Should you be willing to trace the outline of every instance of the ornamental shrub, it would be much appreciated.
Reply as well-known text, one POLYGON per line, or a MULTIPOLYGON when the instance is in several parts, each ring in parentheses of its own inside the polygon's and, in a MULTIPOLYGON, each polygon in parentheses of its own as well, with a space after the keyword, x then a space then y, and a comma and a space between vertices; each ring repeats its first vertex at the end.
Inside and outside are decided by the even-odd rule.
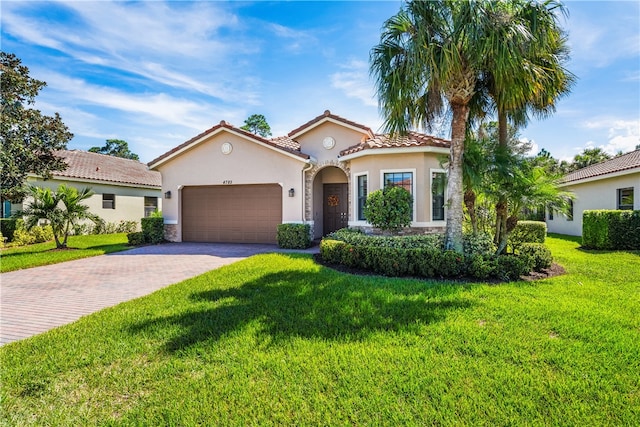
POLYGON ((324 261, 330 264, 340 264, 342 261, 342 250, 347 244, 344 242, 335 240, 327 239, 323 239, 320 244, 320 255, 324 261))
POLYGON ((497 248, 494 243, 492 236, 488 233, 481 232, 476 234, 470 233, 463 235, 463 249, 465 256, 476 255, 487 256, 495 254, 497 248))
POLYGON ((616 250, 617 249, 628 249, 635 250, 640 249, 640 210, 631 211, 629 210, 586 210, 583 214, 582 245, 587 248, 616 250))
POLYGON ((551 252, 544 244, 536 243, 523 243, 519 249, 519 254, 524 255, 531 257, 533 264, 533 270, 539 272, 550 267, 551 267, 553 259, 551 252))
POLYGON ((154 244, 160 243, 164 241, 164 219, 161 217, 147 217, 141 219, 141 225, 145 243, 149 243, 154 244))
POLYGON ((35 226, 28 230, 24 227, 24 223, 22 220, 18 220, 12 243, 17 246, 21 246, 50 241, 54 239, 53 229, 50 225, 40 226, 35 226))
POLYGON ((8 242, 13 241, 13 237, 17 226, 17 219, 13 218, 2 218, 0 221, 0 234, 5 237, 6 237, 8 242))
POLYGON ((133 246, 137 246, 145 244, 144 232, 132 232, 127 234, 128 244, 133 246))
POLYGON ((492 256, 484 256, 480 254, 471 254, 467 259, 467 272, 469 276, 480 279, 486 279, 494 275, 496 271, 497 263, 496 258, 492 256))
POLYGON ((366 246, 387 247, 413 249, 422 248, 442 248, 443 244, 443 236, 439 234, 411 235, 409 236, 377 236, 367 235, 359 231, 350 229, 342 229, 328 235, 327 239, 338 240, 358 246, 366 246))
POLYGON ((501 255, 496 257, 496 263, 495 276, 502 280, 509 281, 518 280, 523 275, 527 274, 532 270, 533 262, 529 256, 525 255, 516 255, 510 254, 508 255, 501 255))
POLYGON ((387 187, 382 190, 376 190, 368 195, 363 211, 365 219, 373 226, 385 230, 396 231, 411 224, 413 213, 413 197, 407 190, 401 187, 393 186, 395 187, 387 187))
POLYGON ((545 222, 537 221, 518 221, 514 229, 509 233, 508 240, 508 244, 514 253, 523 243, 539 243, 543 244, 545 242, 547 231, 547 227, 545 222))
POLYGON ((306 224, 279 224, 277 228, 277 241, 280 248, 289 249, 304 249, 311 246, 310 225, 306 224))

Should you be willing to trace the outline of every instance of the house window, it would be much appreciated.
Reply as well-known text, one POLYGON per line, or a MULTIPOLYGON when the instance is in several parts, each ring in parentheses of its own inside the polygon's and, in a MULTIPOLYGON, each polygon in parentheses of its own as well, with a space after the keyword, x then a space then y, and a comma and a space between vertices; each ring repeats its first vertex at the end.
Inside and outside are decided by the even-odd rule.
POLYGON ((633 187, 627 188, 617 189, 617 209, 622 210, 633 210, 634 204, 634 191, 633 187))
POLYGON ((554 218, 554 212, 553 208, 549 208, 549 212, 548 217, 549 220, 553 220, 554 218))
POLYGON ((413 172, 392 172, 390 173, 384 173, 383 176, 384 188, 393 187, 400 187, 405 189, 413 194, 413 172))
POLYGON ((103 194, 102 197, 102 205, 103 209, 115 209, 115 194, 103 194))
POLYGON ((445 200, 446 178, 445 172, 432 172, 431 175, 432 208, 432 221, 441 221, 445 220, 445 200))
POLYGON ((158 205, 158 198, 156 197, 144 197, 144 216, 148 218, 152 214, 157 211, 158 205))
POLYGON ((573 200, 569 199, 568 204, 569 202, 569 207, 567 217, 567 221, 573 221, 574 211, 574 204, 573 200))
POLYGON ((368 175, 364 174, 357 176, 357 220, 361 221, 365 221, 364 212, 364 208, 365 204, 368 194, 368 175))

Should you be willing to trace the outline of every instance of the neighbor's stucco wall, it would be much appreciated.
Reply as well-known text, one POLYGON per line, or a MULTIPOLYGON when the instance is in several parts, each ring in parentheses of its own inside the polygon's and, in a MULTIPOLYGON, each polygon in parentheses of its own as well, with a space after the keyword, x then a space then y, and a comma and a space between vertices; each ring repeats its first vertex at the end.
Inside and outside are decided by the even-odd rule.
POLYGON ((283 193, 283 222, 302 222, 304 196, 302 171, 306 165, 302 159, 298 160, 227 131, 223 130, 189 150, 161 165, 157 169, 162 174, 163 192, 171 191, 171 198, 164 200, 163 214, 167 225, 175 225, 175 233, 171 236, 177 241, 181 241, 180 208, 181 190, 184 186, 203 185, 233 185, 274 183, 281 185, 283 193), (233 148, 230 154, 222 154, 221 147, 225 142, 229 142, 233 148), (290 188, 294 188, 295 196, 289 197, 290 188))
MULTIPOLYGON (((356 176, 364 173, 368 173, 368 193, 381 189, 383 185, 381 179, 383 172, 404 171, 414 172, 414 207, 415 217, 411 227, 431 227, 444 226, 444 221, 432 221, 431 208, 432 200, 430 186, 432 171, 442 171, 438 158, 438 153, 410 153, 406 154, 370 155, 350 160, 351 186, 350 191, 353 195, 352 200, 357 196, 357 183, 356 176)), ((354 200, 352 206, 355 208, 350 211, 350 225, 366 225, 357 220, 357 204, 354 200)))
MULTIPOLYGON (((87 182, 81 182, 57 178, 48 180, 44 180, 37 178, 31 177, 26 180, 29 185, 33 185, 44 188, 49 188, 55 191, 59 185, 64 184, 79 189, 90 188, 95 194, 84 202, 89 208, 90 212, 98 216, 108 223, 117 223, 121 221, 133 221, 137 222, 139 228, 140 220, 145 216, 144 203, 144 197, 153 197, 158 198, 158 209, 162 210, 161 190, 157 189, 126 186, 87 182), (102 194, 115 194, 115 209, 104 209, 102 206, 102 194)), ((26 199, 23 204, 29 203, 29 199, 26 199)))
POLYGON ((585 210, 606 209, 617 209, 617 189, 632 187, 634 188, 634 209, 640 209, 640 173, 633 174, 587 182, 582 184, 572 185, 563 188, 574 192, 575 196, 573 221, 568 220, 566 216, 556 212, 553 220, 550 220, 548 211, 546 220, 548 232, 578 236, 582 235, 583 213, 585 210))

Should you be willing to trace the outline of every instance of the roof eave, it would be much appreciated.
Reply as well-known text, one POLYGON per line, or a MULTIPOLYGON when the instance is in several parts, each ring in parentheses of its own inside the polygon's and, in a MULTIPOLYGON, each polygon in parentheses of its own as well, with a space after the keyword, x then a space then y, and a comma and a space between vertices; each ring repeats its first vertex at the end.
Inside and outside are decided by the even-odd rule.
POLYGON ((640 166, 627 169, 620 171, 602 174, 580 179, 564 182, 558 185, 561 187, 565 187, 587 183, 600 180, 619 177, 636 173, 640 173, 640 166))
POLYGON ((358 158, 371 155, 384 155, 395 154, 418 153, 418 152, 425 153, 448 154, 450 153, 450 149, 445 147, 423 146, 416 146, 414 147, 402 147, 368 148, 363 149, 356 152, 345 155, 339 157, 341 161, 347 161, 358 158))
POLYGON ((211 131, 203 133, 201 137, 195 140, 165 157, 161 157, 148 163, 149 168, 153 170, 165 163, 196 147, 198 145, 224 131, 228 132, 251 142, 256 143, 266 148, 273 150, 278 153, 282 154, 300 161, 304 162, 310 157, 305 154, 298 155, 285 149, 276 147, 270 144, 253 137, 249 136, 243 132, 239 132, 234 128, 221 125, 218 128, 211 131))

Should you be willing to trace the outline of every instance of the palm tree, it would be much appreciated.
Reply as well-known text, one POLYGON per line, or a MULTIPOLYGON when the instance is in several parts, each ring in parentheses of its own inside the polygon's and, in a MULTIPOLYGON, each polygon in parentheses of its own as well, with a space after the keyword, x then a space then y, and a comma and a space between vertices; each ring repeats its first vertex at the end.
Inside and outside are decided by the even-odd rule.
POLYGON ((75 188, 61 184, 55 192, 48 188, 43 188, 32 186, 28 189, 32 199, 22 214, 25 219, 25 227, 31 228, 43 220, 50 224, 52 228, 57 248, 66 248, 68 237, 73 225, 83 220, 89 220, 95 223, 103 222, 98 216, 89 211, 89 206, 81 203, 94 194, 90 189, 86 188, 79 191, 75 188))
MULTIPOLYGON (((562 96, 568 93, 575 77, 562 66, 568 59, 567 40, 558 22, 558 14, 567 14, 561 2, 554 0, 548 0, 540 2, 528 0, 516 0, 509 2, 491 2, 493 19, 495 28, 492 54, 487 56, 487 63, 478 92, 486 92, 492 101, 498 117, 498 139, 500 150, 507 150, 509 141, 508 128, 510 123, 516 128, 526 125, 530 114, 543 119, 555 111, 555 103, 562 96), (505 63, 511 64, 516 63, 518 67, 504 66, 505 63)), ((502 195, 496 203, 496 228, 495 239, 500 253, 506 246, 509 230, 507 223, 509 208, 506 195, 502 195)))
POLYGON ((469 113, 469 103, 476 91, 476 85, 482 62, 484 40, 482 34, 488 30, 483 14, 483 2, 437 0, 433 1, 410 1, 394 16, 385 22, 379 43, 371 50, 371 72, 375 77, 380 107, 384 117, 384 126, 390 134, 405 134, 413 127, 431 128, 436 118, 442 115, 447 107, 451 112, 451 148, 449 157, 448 190, 445 248, 462 252, 463 193, 462 170, 464 143, 469 113))

